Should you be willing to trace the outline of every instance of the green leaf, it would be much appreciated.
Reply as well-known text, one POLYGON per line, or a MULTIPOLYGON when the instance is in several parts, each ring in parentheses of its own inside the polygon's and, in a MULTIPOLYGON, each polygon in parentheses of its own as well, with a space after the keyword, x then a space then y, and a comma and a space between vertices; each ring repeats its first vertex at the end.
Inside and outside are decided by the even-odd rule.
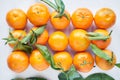
POLYGON ((74 66, 71 66, 70 70, 67 72, 69 79, 69 80, 73 80, 79 78, 79 80, 82 80, 83 78, 77 71, 74 66))
POLYGON ((119 69, 120 67, 120 63, 118 63, 114 65, 117 66, 119 69))
POLYGON ((83 78, 77 71, 74 66, 70 66, 72 67, 68 70, 70 71, 65 72, 61 72, 58 76, 59 80, 83 80, 83 78))
POLYGON ((16 78, 14 79, 10 79, 13 80, 26 80, 22 78, 16 78))
MULTIPOLYGON (((38 37, 38 36, 44 32, 45 26, 42 26, 36 29, 36 30, 34 30, 34 32, 30 32, 21 40, 21 43, 23 43, 23 44, 28 44, 30 42, 31 44, 32 42, 29 41, 33 41, 33 40, 36 40, 36 36, 38 37), (36 36, 33 36, 36 35, 36 36)), ((33 42, 34 43, 34 42, 33 42)))
POLYGON ((100 49, 95 45, 94 44, 90 44, 90 46, 95 55, 96 55, 106 60, 111 61, 113 59, 110 57, 106 54, 100 49))
POLYGON ((31 30, 33 34, 32 35, 31 39, 30 40, 30 45, 31 45, 35 44, 37 40, 37 36, 35 32, 32 30, 31 30))
POLYGON ((56 6, 57 6, 59 11, 59 15, 61 15, 62 16, 64 12, 65 8, 65 6, 62 0, 54 0, 56 4, 56 6))
POLYGON ((32 49, 33 49, 32 46, 27 45, 29 44, 23 44, 20 42, 19 42, 14 46, 13 50, 15 51, 16 50, 20 50, 24 51, 28 53, 31 53, 32 49))
POLYGON ((13 80, 46 80, 48 79, 37 77, 28 77, 30 78, 22 79, 24 78, 20 78, 10 79, 13 80))
POLYGON ((31 78, 26 78, 26 80, 46 80, 48 79, 37 77, 29 77, 31 78))
POLYGON ((40 45, 37 44, 36 46, 37 48, 48 62, 51 66, 53 69, 57 70, 61 70, 61 68, 57 68, 55 65, 52 55, 46 46, 40 45))
POLYGON ((106 36, 104 35, 99 33, 93 32, 89 32, 86 34, 90 40, 106 40, 110 38, 109 34, 108 36, 106 36))
POLYGON ((58 75, 58 79, 61 80, 68 80, 67 77, 66 73, 62 72, 58 75))
POLYGON ((57 6, 49 0, 39 0, 44 2, 57 11, 59 11, 57 6))
POLYGON ((94 73, 96 74, 92 74, 88 76, 85 80, 115 80, 115 79, 108 75, 104 73, 94 73))

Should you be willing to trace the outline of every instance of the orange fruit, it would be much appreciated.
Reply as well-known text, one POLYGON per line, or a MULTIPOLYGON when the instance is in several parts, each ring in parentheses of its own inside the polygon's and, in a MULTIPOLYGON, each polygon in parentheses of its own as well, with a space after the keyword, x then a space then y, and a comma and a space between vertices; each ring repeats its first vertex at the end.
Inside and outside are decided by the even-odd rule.
POLYGON ((108 56, 112 58, 112 54, 113 54, 113 58, 111 63, 104 59, 99 57, 100 56, 95 56, 95 60, 96 64, 100 69, 105 70, 109 70, 113 68, 116 63, 116 58, 115 54, 111 53, 113 52, 109 50, 103 50, 104 53, 108 55, 108 56))
POLYGON ((38 27, 42 25, 45 25, 48 21, 50 16, 48 8, 43 4, 39 3, 32 5, 28 10, 27 12, 27 16, 30 22, 34 25, 38 27))
MULTIPOLYGON (((109 45, 111 41, 111 36, 109 39, 105 40, 92 40, 92 43, 96 45, 98 48, 103 49, 107 48, 109 45)), ((108 34, 110 33, 106 30, 100 29, 95 30, 94 32, 102 34, 106 36, 110 35, 108 34)))
MULTIPOLYGON (((13 36, 15 38, 19 40, 21 40, 26 36, 26 32, 23 30, 15 30, 11 31, 11 33, 13 36)), ((18 43, 9 43, 10 47, 12 47, 12 48, 18 43)), ((10 39, 10 36, 9 37, 10 39)))
POLYGON ((108 8, 103 8, 99 10, 98 10, 95 15, 94 19, 95 23, 98 28, 106 29, 112 27, 115 23, 116 19, 116 15, 112 9, 108 8))
POLYGON ((70 66, 71 68, 72 62, 72 55, 71 57, 70 53, 63 51, 62 52, 58 52, 53 55, 53 57, 56 67, 61 68, 65 71, 69 70, 70 66))
POLYGON ((40 50, 35 49, 37 50, 33 50, 30 56, 30 63, 33 68, 39 71, 41 71, 47 69, 49 66, 49 64, 39 51, 40 50))
MULTIPOLYGON (((70 22, 70 20, 69 20, 64 16, 63 16, 60 18, 55 18, 55 16, 59 14, 59 13, 55 11, 53 12, 52 12, 50 20, 54 28, 57 29, 61 30, 67 28, 69 26, 70 22)), ((65 13, 70 19, 70 14, 69 13, 65 11, 65 13)))
POLYGON ((72 20, 72 24, 73 24, 75 28, 87 29, 91 26, 93 21, 93 17, 92 13, 89 9, 85 8, 80 8, 75 11, 74 12, 72 15, 71 20, 72 20))
POLYGON ((23 13, 25 12, 20 9, 13 9, 9 11, 6 16, 6 20, 7 22, 10 26, 11 27, 15 29, 25 29, 27 21, 27 17, 25 13, 23 13))
POLYGON ((22 51, 16 51, 12 52, 8 57, 7 62, 9 68, 13 71, 18 73, 22 72, 27 69, 28 65, 29 65, 29 61, 28 57, 26 53, 22 51))
POLYGON ((64 35, 64 33, 60 31, 55 31, 57 32, 53 32, 50 36, 48 40, 49 47, 55 51, 62 51, 66 49, 68 44, 68 39, 66 35, 65 33, 64 35))
POLYGON ((69 44, 72 49, 76 51, 84 51, 89 47, 90 41, 86 35, 88 33, 84 30, 80 29, 76 29, 74 30, 70 33, 69 40, 69 44))
POLYGON ((73 63, 77 70, 83 72, 88 72, 93 68, 94 64, 94 59, 90 53, 88 52, 78 52, 80 53, 76 53, 73 59, 73 63))

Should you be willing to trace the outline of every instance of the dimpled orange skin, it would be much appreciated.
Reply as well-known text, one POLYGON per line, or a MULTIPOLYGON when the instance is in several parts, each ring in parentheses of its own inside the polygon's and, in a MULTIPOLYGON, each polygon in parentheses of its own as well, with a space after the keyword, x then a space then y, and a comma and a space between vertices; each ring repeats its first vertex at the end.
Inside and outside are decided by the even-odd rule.
POLYGON ((48 22, 50 15, 48 9, 45 5, 40 3, 37 3, 33 5, 28 9, 27 14, 27 16, 29 20, 33 25, 38 27, 42 25, 44 25, 48 22))
POLYGON ((89 47, 90 41, 87 37, 86 34, 88 33, 84 30, 80 29, 76 29, 74 30, 70 33, 69 40, 69 44, 72 49, 76 51, 84 51, 89 47))
POLYGON ((92 13, 89 9, 85 8, 80 8, 78 9, 73 13, 71 18, 72 22, 72 24, 73 24, 75 28, 86 29, 87 29, 91 26, 93 21, 93 17, 92 13))
POLYGON ((56 51, 62 51, 66 49, 68 44, 68 39, 66 35, 65 33, 64 35, 64 33, 60 31, 55 31, 57 32, 53 32, 50 36, 48 40, 49 47, 53 50, 56 51))
MULTIPOLYGON (((111 37, 105 41, 103 40, 93 40, 92 43, 96 45, 98 48, 103 49, 107 48, 111 42, 111 37)), ((102 34, 106 36, 110 35, 108 34, 110 33, 106 30, 100 29, 98 29, 93 32, 96 32, 102 34)))
MULTIPOLYGON (((50 20, 54 28, 57 29, 61 30, 67 28, 69 26, 70 22, 70 20, 69 20, 64 16, 63 16, 60 18, 55 18, 56 15, 58 15, 58 12, 54 11, 55 12, 52 12, 50 20)), ((65 11, 65 13, 70 19, 70 14, 69 13, 65 11)))
POLYGON ((26 53, 22 51, 16 51, 12 52, 8 57, 7 62, 9 68, 13 71, 17 73, 18 73, 22 72, 26 70, 29 64, 29 60, 28 57, 26 53))
POLYGON ((39 51, 40 50, 35 49, 37 50, 33 50, 30 56, 30 63, 33 68, 39 71, 41 71, 47 69, 49 66, 49 64, 42 55, 39 51))
MULTIPOLYGON (((26 36, 26 32, 23 30, 15 30, 11 31, 11 32, 14 38, 19 39, 17 40, 21 40, 26 36)), ((14 43, 9 43, 9 45, 12 49, 15 45, 14 43)), ((9 37, 10 37, 10 36, 9 35, 9 37)))
MULTIPOLYGON (((95 56, 95 60, 96 64, 100 69, 105 70, 109 70, 113 68, 116 63, 116 57, 114 53, 113 54, 113 59, 112 63, 111 63, 104 59, 97 56, 95 56)), ((112 57, 112 51, 108 50, 104 50, 102 51, 108 55, 108 56, 112 57)))
POLYGON ((116 19, 116 15, 113 10, 112 10, 108 8, 103 8, 99 10, 98 10, 95 15, 94 19, 95 23, 98 28, 106 29, 112 27, 115 23, 116 19))
POLYGON ((10 26, 11 27, 14 29, 25 29, 27 22, 27 17, 25 13, 23 13, 25 12, 20 9, 13 9, 9 11, 6 16, 6 20, 7 22, 10 26))
POLYGON ((65 71, 69 70, 72 64, 72 55, 71 57, 70 53, 64 51, 62 52, 58 52, 53 55, 53 58, 56 66, 63 69, 65 71))
POLYGON ((94 64, 94 59, 90 53, 88 52, 78 52, 80 53, 76 53, 73 59, 73 63, 77 70, 81 72, 88 72, 93 68, 94 64), (86 64, 83 63, 86 62, 86 64))

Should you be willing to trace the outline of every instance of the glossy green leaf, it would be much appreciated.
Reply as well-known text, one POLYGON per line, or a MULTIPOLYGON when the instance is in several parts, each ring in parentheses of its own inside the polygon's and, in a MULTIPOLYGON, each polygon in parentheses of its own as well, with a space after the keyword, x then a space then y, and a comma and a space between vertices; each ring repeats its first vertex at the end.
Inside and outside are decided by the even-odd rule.
POLYGON ((70 66, 72 67, 66 72, 61 72, 58 76, 59 80, 84 80, 82 76, 77 72, 74 66, 70 66))
POLYGON ((115 80, 115 79, 108 75, 104 73, 94 73, 96 74, 92 74, 88 76, 85 80, 115 80))
POLYGON ((120 63, 118 63, 114 65, 117 66, 119 69, 120 67, 120 63))
POLYGON ((29 77, 31 78, 26 78, 26 80, 46 80, 48 79, 37 77, 29 77))

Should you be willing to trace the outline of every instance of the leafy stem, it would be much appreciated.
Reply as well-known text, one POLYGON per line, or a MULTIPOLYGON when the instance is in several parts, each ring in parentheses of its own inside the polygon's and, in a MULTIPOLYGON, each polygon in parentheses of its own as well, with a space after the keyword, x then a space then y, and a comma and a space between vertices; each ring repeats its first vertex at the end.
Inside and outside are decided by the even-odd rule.
POLYGON ((30 31, 27 35, 27 36, 24 37, 21 41, 21 43, 26 44, 30 42, 30 44, 34 44, 36 41, 38 36, 43 33, 43 32, 45 28, 45 26, 42 26, 37 29, 33 31, 33 29, 31 33, 30 31))
POLYGON ((54 18, 61 18, 63 16, 67 18, 69 21, 70 19, 67 15, 65 12, 64 14, 65 10, 65 6, 63 1, 61 0, 54 0, 55 2, 55 4, 49 0, 40 0, 44 2, 54 9, 58 12, 58 15, 54 16, 54 18))
POLYGON ((51 66, 53 69, 57 70, 61 70, 61 68, 57 68, 55 65, 52 55, 46 46, 36 44, 37 49, 41 52, 41 53, 51 66))
POLYGON ((96 55, 110 62, 111 63, 112 58, 110 57, 106 54, 100 49, 95 45, 94 44, 90 44, 90 46, 95 55, 96 55))
MULTIPOLYGON (((110 35, 106 36, 102 34, 93 32, 90 32, 86 34, 90 40, 106 40, 110 38, 110 35)), ((110 34, 111 34, 111 33, 110 32, 110 34)))

